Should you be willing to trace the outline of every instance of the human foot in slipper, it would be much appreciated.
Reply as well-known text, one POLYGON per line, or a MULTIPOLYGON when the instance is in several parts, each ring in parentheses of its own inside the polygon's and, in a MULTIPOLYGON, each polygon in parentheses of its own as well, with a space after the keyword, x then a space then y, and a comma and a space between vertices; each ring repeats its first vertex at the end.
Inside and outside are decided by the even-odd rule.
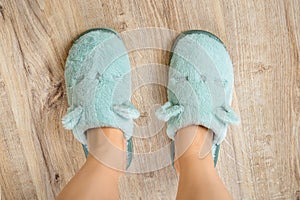
MULTIPOLYGON (((224 139, 226 135, 228 124, 239 124, 239 116, 230 108, 232 97, 233 83, 233 70, 231 61, 228 53, 223 43, 214 35, 205 31, 196 30, 184 32, 178 37, 173 46, 169 72, 168 91, 168 101, 155 113, 160 120, 167 121, 167 134, 174 141, 177 131, 185 127, 193 125, 200 125, 213 132, 212 153, 215 166, 218 158, 219 145, 224 139)), ((174 157, 174 147, 173 149, 173 159, 174 157)))
MULTIPOLYGON (((67 94, 69 107, 67 114, 63 117, 62 122, 65 128, 73 131, 75 138, 79 140, 83 145, 88 146, 87 133, 89 129, 101 127, 110 127, 119 129, 122 131, 127 142, 127 168, 131 159, 131 139, 133 128, 133 119, 138 118, 139 113, 130 102, 131 92, 130 63, 126 49, 121 39, 115 31, 108 29, 92 29, 82 34, 74 43, 70 51, 66 62, 65 79, 67 87, 67 94)), ((97 154, 92 156, 98 157, 97 154)))

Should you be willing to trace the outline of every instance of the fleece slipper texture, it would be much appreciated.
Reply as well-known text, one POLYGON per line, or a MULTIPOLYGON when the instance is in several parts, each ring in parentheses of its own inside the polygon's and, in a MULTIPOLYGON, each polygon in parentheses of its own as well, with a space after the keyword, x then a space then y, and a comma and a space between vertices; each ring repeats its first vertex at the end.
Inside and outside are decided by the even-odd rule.
POLYGON ((182 128, 191 125, 201 125, 210 129, 214 132, 214 137, 212 150, 215 166, 218 156, 219 146, 226 136, 227 128, 229 124, 239 124, 239 117, 231 108, 232 94, 234 81, 232 64, 228 53, 222 42, 215 36, 209 32, 197 30, 191 30, 183 33, 178 37, 173 46, 169 72, 168 91, 168 101, 162 107, 157 110, 156 115, 160 120, 167 121, 167 134, 173 141, 177 131, 182 128))
POLYGON ((130 64, 126 49, 121 39, 116 32, 110 29, 93 29, 86 32, 79 37, 74 43, 71 48, 66 62, 65 77, 67 88, 67 95, 69 107, 67 113, 62 119, 63 126, 68 130, 72 130, 75 137, 86 147, 87 144, 86 131, 91 128, 100 127, 113 127, 122 130, 127 141, 127 150, 131 148, 131 140, 133 128, 133 119, 138 118, 139 113, 130 102, 131 93, 130 64))

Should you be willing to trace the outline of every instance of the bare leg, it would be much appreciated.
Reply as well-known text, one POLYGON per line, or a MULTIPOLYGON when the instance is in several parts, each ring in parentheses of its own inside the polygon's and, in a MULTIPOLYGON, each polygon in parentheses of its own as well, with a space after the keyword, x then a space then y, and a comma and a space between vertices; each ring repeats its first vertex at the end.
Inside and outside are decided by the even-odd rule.
MULTIPOLYGON (((177 196, 177 200, 183 200, 190 199, 188 200, 198 199, 196 200, 202 199, 206 200, 207 199, 213 200, 216 199, 228 200, 232 198, 219 177, 214 167, 212 155, 210 152, 204 159, 199 159, 198 155, 207 133, 208 135, 207 129, 201 126, 190 126, 179 130, 176 134, 180 137, 184 137, 186 133, 190 134, 191 132, 196 133, 195 137, 191 145, 182 155, 175 163, 175 167, 180 175, 177 196)), ((175 141, 175 145, 181 140, 175 141)))
MULTIPOLYGON (((69 182, 61 192, 57 198, 57 200, 88 200, 109 199, 107 200, 119 199, 118 182, 119 179, 122 174, 122 172, 111 168, 106 166, 97 160, 91 155, 89 154, 86 162, 82 167, 69 182)), ((90 129, 88 133, 94 133, 99 132, 100 135, 103 132, 110 142, 121 149, 125 149, 125 140, 122 133, 119 129, 111 128, 98 128, 94 129, 90 129)), ((99 138, 94 138, 92 139, 96 140, 99 138)), ((110 149, 107 149, 109 154, 110 149)))

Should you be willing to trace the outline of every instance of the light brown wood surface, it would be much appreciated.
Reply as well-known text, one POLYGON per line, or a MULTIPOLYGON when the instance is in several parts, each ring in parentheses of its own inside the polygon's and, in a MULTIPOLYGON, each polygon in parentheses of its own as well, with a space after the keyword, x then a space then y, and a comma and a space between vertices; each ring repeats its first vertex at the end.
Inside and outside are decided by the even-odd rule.
MULTIPOLYGON (((299 134, 300 126, 300 0, 203 0, 199 1, 193 0, 140 1, 134 0, 65 0, 0 0, 0 189, 0 199, 10 200, 29 199, 53 199, 84 162, 85 158, 80 143, 75 140, 71 132, 62 129, 61 118, 66 112, 67 106, 63 73, 66 57, 73 40, 82 32, 88 29, 98 27, 109 27, 121 32, 146 27, 161 27, 173 30, 177 33, 191 29, 203 29, 215 33, 226 43, 233 61, 235 77, 235 89, 233 107, 240 113, 242 121, 240 126, 230 128, 226 140, 222 146, 217 170, 235 199, 300 199, 300 138, 299 134)), ((158 171, 142 174, 126 174, 119 183, 121 199, 175 199, 177 184, 177 178, 173 169, 169 166, 158 171)), ((149 121, 149 108, 155 103, 163 104, 166 100, 166 91, 164 87, 155 85, 147 85, 135 91, 132 100, 143 114, 137 123, 146 125, 149 121)), ((129 53, 133 69, 144 64, 155 63, 168 65, 170 52, 154 49, 140 50, 129 53)), ((160 148, 169 142, 163 130, 162 133, 148 139, 134 139, 136 152, 150 152, 160 148)), ((158 42, 166 47, 171 46, 176 34, 154 38, 165 38, 158 42)), ((164 75, 155 70, 151 75, 160 78, 164 75)), ((129 42, 125 40, 125 45, 130 46, 129 42)))

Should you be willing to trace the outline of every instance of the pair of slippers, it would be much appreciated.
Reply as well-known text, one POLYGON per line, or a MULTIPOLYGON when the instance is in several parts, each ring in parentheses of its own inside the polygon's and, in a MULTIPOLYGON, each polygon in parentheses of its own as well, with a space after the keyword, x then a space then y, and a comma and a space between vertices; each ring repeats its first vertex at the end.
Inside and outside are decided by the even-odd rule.
MULTIPOLYGON (((87 156, 88 151, 86 134, 88 129, 99 127, 113 127, 122 130, 127 142, 127 169, 132 159, 132 145, 133 119, 139 118, 139 111, 130 103, 131 87, 130 64, 128 54, 120 36, 113 29, 100 28, 86 31, 75 41, 71 48, 66 62, 65 77, 69 107, 67 113, 62 120, 63 126, 69 130, 73 130, 74 135, 83 145, 87 156)), ((215 166, 218 158, 219 146, 226 136, 228 124, 235 124, 239 123, 239 116, 230 108, 233 86, 233 69, 229 55, 223 43, 214 35, 208 32, 199 30, 185 31, 178 36, 173 46, 169 71, 168 92, 168 101, 156 111, 156 116, 167 123, 167 134, 173 141, 177 130, 190 125, 200 125, 206 127, 214 133, 212 150, 215 166)))

